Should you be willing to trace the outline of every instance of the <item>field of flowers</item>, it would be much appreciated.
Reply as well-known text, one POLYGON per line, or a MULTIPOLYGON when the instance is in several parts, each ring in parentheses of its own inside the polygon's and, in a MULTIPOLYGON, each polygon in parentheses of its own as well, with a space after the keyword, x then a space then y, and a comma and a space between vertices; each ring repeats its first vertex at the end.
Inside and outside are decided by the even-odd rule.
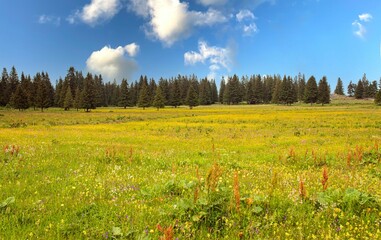
POLYGON ((154 110, 106 108, 94 110, 90 113, 50 109, 45 112, 0 110, 0 239, 293 239, 381 239, 381 108, 365 102, 350 105, 338 103, 328 106, 219 106, 154 110))

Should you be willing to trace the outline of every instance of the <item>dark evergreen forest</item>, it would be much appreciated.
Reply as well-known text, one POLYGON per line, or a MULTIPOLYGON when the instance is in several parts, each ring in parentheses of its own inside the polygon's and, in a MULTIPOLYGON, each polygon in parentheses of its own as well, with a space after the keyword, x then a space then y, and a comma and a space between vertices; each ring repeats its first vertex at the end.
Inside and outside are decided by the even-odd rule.
MULTIPOLYGON (((205 78, 198 79, 196 75, 184 76, 179 75, 168 79, 162 78, 156 80, 143 75, 135 81, 122 80, 119 85, 116 81, 110 82, 104 82, 102 76, 89 73, 85 76, 80 72, 70 67, 64 79, 60 78, 53 87, 48 72, 37 73, 32 77, 23 73, 19 76, 14 66, 9 73, 5 67, 3 70, 0 83, 0 106, 22 110, 30 108, 42 110, 51 107, 59 107, 65 110, 73 109, 89 111, 98 107, 117 106, 125 108, 137 106, 143 108, 151 107, 162 108, 166 106, 178 107, 185 104, 191 108, 200 105, 222 104, 233 105, 242 103, 253 104, 278 104, 291 105, 297 102, 302 102, 310 104, 330 104, 331 89, 325 76, 318 80, 312 75, 307 80, 302 73, 294 77, 290 76, 271 75, 231 76, 226 79, 222 78, 218 88, 215 81, 205 78)), ((377 81, 369 82, 365 74, 357 83, 350 82, 347 88, 347 95, 356 99, 369 98, 375 98, 375 104, 381 104, 381 79, 378 87, 377 81)), ((334 92, 338 95, 345 95, 343 83, 339 77, 334 92)))

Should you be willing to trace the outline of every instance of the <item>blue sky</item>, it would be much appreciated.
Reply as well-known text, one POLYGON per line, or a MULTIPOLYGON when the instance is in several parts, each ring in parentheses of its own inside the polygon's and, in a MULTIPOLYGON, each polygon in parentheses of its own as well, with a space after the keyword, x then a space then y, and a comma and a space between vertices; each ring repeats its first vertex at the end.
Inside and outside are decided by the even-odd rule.
POLYGON ((200 77, 208 76, 215 78, 218 83, 222 75, 280 74, 296 75, 300 72, 320 78, 326 74, 333 89, 339 76, 346 84, 351 80, 357 82, 365 72, 370 80, 379 80, 381 76, 381 0, 244 0, 240 1, 224 0, 195 0, 191 1, 175 0, 45 0, 27 1, 23 0, 0 1, 0 67, 9 68, 14 65, 19 72, 23 71, 32 75, 39 71, 46 71, 50 74, 52 82, 65 75, 70 65, 84 72, 90 71, 102 75, 107 81, 124 77, 134 81, 142 74, 155 78, 194 74, 200 77))

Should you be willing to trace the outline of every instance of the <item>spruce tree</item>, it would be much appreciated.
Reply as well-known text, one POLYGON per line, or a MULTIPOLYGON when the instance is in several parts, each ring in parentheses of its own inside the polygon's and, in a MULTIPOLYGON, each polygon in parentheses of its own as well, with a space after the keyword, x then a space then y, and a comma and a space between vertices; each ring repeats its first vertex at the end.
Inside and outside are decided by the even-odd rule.
POLYGON ((376 105, 381 105, 381 89, 379 90, 378 91, 375 97, 375 101, 374 99, 376 105))
POLYGON ((142 107, 144 111, 145 108, 150 106, 151 104, 149 93, 148 84, 146 80, 143 80, 139 91, 138 107, 142 107))
POLYGON ((322 105, 331 103, 330 102, 330 89, 327 80, 328 79, 324 76, 319 82, 318 91, 318 103, 321 103, 322 105))
POLYGON ((19 84, 16 89, 16 90, 13 94, 10 102, 13 108, 20 110, 18 111, 24 110, 29 108, 28 100, 27 95, 21 84, 19 84))
POLYGON ((73 105, 73 99, 72 92, 70 86, 71 85, 69 85, 66 91, 64 102, 64 110, 66 111, 70 109, 73 105))
POLYGON ((356 99, 362 99, 364 95, 364 88, 363 81, 359 80, 357 85, 355 89, 354 95, 356 99))
POLYGON ((85 79, 84 86, 82 93, 82 107, 86 110, 84 111, 89 112, 91 108, 92 109, 95 109, 96 107, 95 93, 94 89, 93 76, 89 73, 88 73, 85 79))
POLYGON ((225 81, 223 76, 220 83, 219 97, 219 101, 222 105, 224 102, 224 97, 225 85, 225 81))
POLYGON ((157 108, 158 111, 160 108, 164 108, 165 106, 165 97, 164 97, 162 89, 160 85, 156 87, 155 94, 153 102, 153 106, 157 108))
POLYGON ((248 104, 253 104, 255 103, 254 92, 254 83, 255 79, 253 75, 251 78, 250 76, 250 80, 247 82, 246 93, 246 100, 248 104))
POLYGON ((39 73, 38 72, 34 78, 34 80, 36 91, 36 107, 40 108, 42 113, 44 109, 49 107, 50 105, 51 107, 51 90, 50 86, 51 86, 49 78, 42 72, 41 74, 39 73))
POLYGON ((317 102, 318 98, 318 92, 316 80, 314 76, 311 76, 307 82, 306 85, 305 94, 304 99, 305 103, 310 103, 312 106, 312 104, 317 102))
POLYGON ((189 87, 187 95, 187 99, 186 100, 189 107, 191 110, 194 107, 199 105, 199 97, 197 92, 194 86, 195 85, 191 83, 189 87))
POLYGON ((278 104, 280 103, 279 98, 281 90, 281 86, 282 82, 279 78, 275 78, 275 81, 274 90, 273 90, 271 102, 274 104, 278 104))
POLYGON ((175 79, 170 86, 170 97, 169 104, 174 107, 177 108, 181 103, 181 96, 180 83, 178 79, 175 79))
POLYGON ((119 102, 119 106, 124 108, 125 110, 127 106, 130 106, 130 98, 128 89, 128 85, 127 80, 123 79, 120 86, 119 102))
POLYGON ((79 87, 78 86, 75 93, 75 97, 74 101, 73 106, 77 111, 81 108, 83 107, 82 94, 82 93, 79 87))
POLYGON ((261 77, 259 74, 258 76, 256 76, 254 81, 253 88, 253 102, 254 104, 258 104, 263 102, 263 89, 261 77))
POLYGON ((335 89, 334 93, 338 95, 344 95, 344 91, 343 84, 341 78, 338 78, 337 84, 335 89))
POLYGON ((356 84, 352 83, 352 82, 351 80, 347 88, 347 93, 349 97, 353 97, 355 92, 356 86, 357 88, 356 84))

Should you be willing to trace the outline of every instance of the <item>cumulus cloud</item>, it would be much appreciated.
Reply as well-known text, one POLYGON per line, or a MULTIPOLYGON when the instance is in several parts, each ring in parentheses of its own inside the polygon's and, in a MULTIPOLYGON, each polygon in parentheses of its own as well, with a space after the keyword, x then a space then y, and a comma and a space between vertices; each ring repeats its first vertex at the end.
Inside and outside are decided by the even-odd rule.
POLYGON ((67 19, 67 21, 72 24, 79 20, 85 23, 93 26, 99 23, 110 19, 118 13, 121 8, 121 0, 91 0, 91 2, 83 7, 82 10, 77 10, 71 15, 67 19))
POLYGON ((186 52, 184 55, 184 61, 185 65, 194 65, 198 63, 207 64, 209 65, 209 71, 210 69, 209 77, 214 79, 217 74, 217 72, 223 68, 229 71, 232 64, 233 54, 232 49, 228 47, 224 48, 214 46, 210 46, 204 41, 199 41, 198 46, 198 52, 192 51, 186 52))
POLYGON ((239 25, 238 26, 242 29, 243 33, 243 36, 252 36, 253 34, 258 32, 258 28, 255 22, 254 21, 256 18, 254 14, 249 10, 245 9, 241 10, 236 14, 236 21, 237 21, 239 25))
POLYGON ((253 34, 258 32, 258 29, 256 24, 254 23, 250 23, 252 24, 244 25, 243 28, 243 32, 245 36, 249 36, 253 35, 253 34))
POLYGON ((354 34, 360 38, 364 38, 367 31, 363 24, 362 24, 357 20, 356 20, 351 24, 357 29, 354 32, 354 34))
POLYGON ((170 46, 180 39, 189 37, 194 27, 205 26, 211 26, 220 23, 226 22, 228 19, 220 12, 214 9, 208 9, 206 12, 194 11, 189 10, 189 5, 185 2, 180 2, 180 0, 163 0, 159 1, 155 0, 130 0, 130 4, 129 9, 133 11, 138 15, 142 16, 148 19, 148 23, 146 27, 146 34, 155 38, 163 42, 165 45, 170 46))
POLYGON ((198 0, 199 3, 205 6, 216 5, 222 5, 226 3, 228 1, 226 0, 198 0))
POLYGON ((365 38, 365 36, 367 32, 367 30, 363 22, 370 22, 372 19, 373 18, 371 14, 367 13, 363 13, 365 14, 361 14, 357 17, 359 18, 353 22, 352 25, 355 28, 354 33, 357 37, 361 38, 365 38))
POLYGON ((131 78, 132 74, 137 70, 138 66, 135 60, 130 57, 135 57, 139 50, 139 46, 135 43, 130 44, 125 46, 124 47, 120 46, 114 49, 109 46, 104 46, 101 50, 93 52, 87 60, 86 63, 88 71, 100 74, 108 80, 120 80, 124 78, 131 78))
POLYGON ((236 18, 238 22, 241 22, 246 19, 252 20, 256 18, 255 17, 254 15, 250 10, 244 9, 245 10, 241 10, 236 14, 236 18))
POLYGON ((39 15, 38 22, 40 24, 52 24, 58 26, 59 26, 61 22, 61 18, 59 17, 48 15, 41 15, 40 17, 39 15))
POLYGON ((373 19, 373 16, 372 15, 368 13, 364 13, 364 14, 359 15, 359 18, 361 21, 368 22, 373 19))

